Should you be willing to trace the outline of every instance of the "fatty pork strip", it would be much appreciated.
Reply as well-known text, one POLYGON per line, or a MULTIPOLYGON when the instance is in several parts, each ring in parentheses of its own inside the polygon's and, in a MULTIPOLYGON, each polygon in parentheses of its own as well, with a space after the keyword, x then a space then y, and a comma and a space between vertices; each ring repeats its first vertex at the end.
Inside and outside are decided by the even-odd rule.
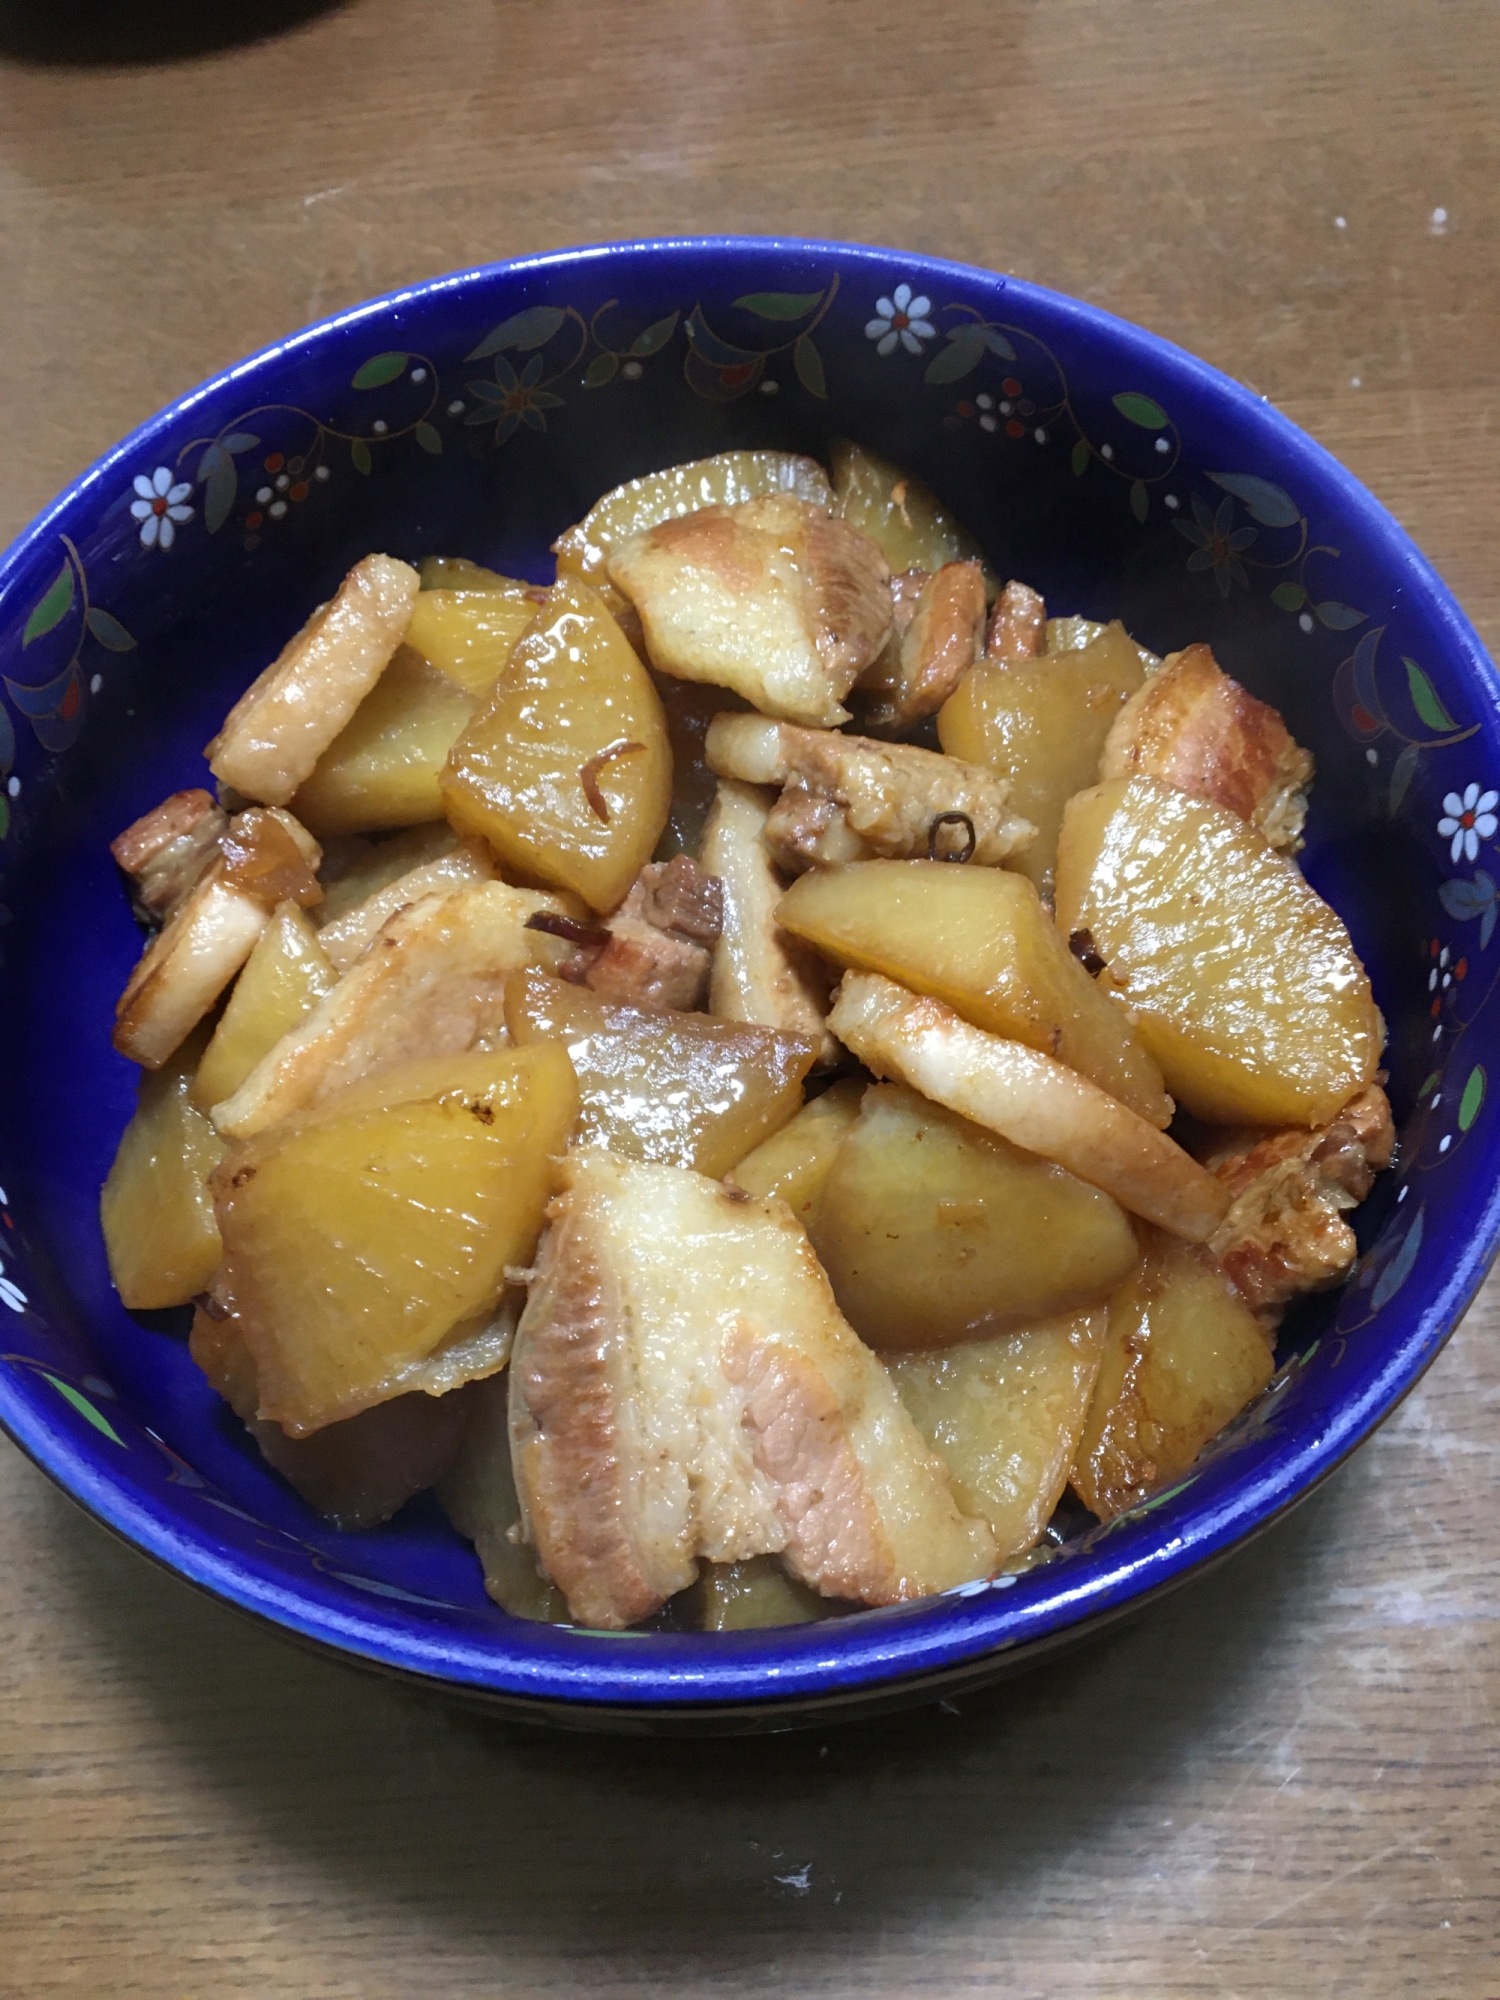
POLYGON ((717 774, 749 784, 782 788, 764 832, 771 857, 788 873, 863 859, 927 857, 935 821, 949 815, 966 819, 973 832, 971 860, 985 866, 1001 863, 1023 851, 1035 834, 1032 825, 1008 809, 1009 782, 978 765, 906 744, 890 744, 772 721, 759 715, 716 716, 706 737, 706 760, 717 774))
POLYGON ((712 506, 662 523, 624 543, 609 559, 609 575, 638 611, 652 665, 669 675, 730 688, 767 713, 810 724, 835 726, 849 718, 841 700, 884 648, 894 619, 889 570, 874 540, 811 502, 780 493, 734 506, 712 506))
POLYGON ((775 912, 786 885, 767 852, 764 836, 773 794, 723 777, 702 838, 702 861, 722 884, 723 928, 714 955, 709 993, 710 1011, 720 1018, 768 1026, 786 1032, 819 1036, 821 1063, 836 1061, 839 1047, 825 1028, 830 978, 817 956, 778 926, 775 912))
POLYGON ((959 1512, 945 1471, 922 1441, 882 1366, 845 1323, 804 1233, 782 1201, 756 1199, 685 1169, 630 1163, 588 1148, 569 1155, 512 1357, 511 1436, 525 1534, 579 1622, 615 1630, 638 1622, 695 1579, 700 1561, 729 1562, 776 1552, 792 1575, 827 1596, 876 1604, 914 1598, 987 1574, 995 1557, 990 1530, 959 1512))
POLYGON ((1100 779, 1145 775, 1222 806, 1258 827, 1274 847, 1291 854, 1299 851, 1313 769, 1313 757, 1292 739, 1278 710, 1256 699, 1219 667, 1209 647, 1199 643, 1169 657, 1128 701, 1112 725, 1101 756, 1100 779))
POLYGON ((1273 1329, 1292 1298, 1340 1283, 1357 1256, 1357 1242, 1346 1217, 1370 1192, 1376 1172, 1390 1165, 1396 1143, 1391 1108, 1383 1088, 1377 1082, 1360 1091, 1325 1127, 1267 1131, 1231 1128, 1215 1133, 1202 1153, 1203 1162, 1230 1194, 1232 1206, 1207 1246, 1264 1324, 1273 1329))
POLYGON ((214 776, 248 798, 279 806, 288 803, 385 669, 403 638, 420 586, 416 570, 384 555, 369 555, 352 568, 332 600, 318 608, 234 706, 205 753, 214 776))
POLYGON ((131 880, 133 908, 147 923, 165 921, 217 855, 219 838, 227 827, 229 818, 208 792, 199 788, 176 792, 121 833, 111 845, 111 856, 131 880))
POLYGON ((315 873, 321 859, 320 847, 290 813, 253 807, 229 820, 215 842, 216 852, 144 950, 117 1004, 114 1046, 147 1069, 160 1068, 211 1009, 244 964, 280 901, 289 900, 305 908, 319 901, 322 892, 315 873))
POLYGON ((508 973, 525 963, 551 965, 559 954, 557 943, 526 927, 536 913, 573 909, 572 899, 483 880, 419 899, 390 918, 329 994, 270 1050, 233 1095, 212 1109, 214 1124, 226 1137, 246 1138, 296 1111, 319 1104, 342 1086, 420 1056, 460 1053, 504 1033, 504 990, 508 973))
MULTIPOLYGON (((721 881, 685 854, 666 862, 646 864, 619 909, 599 927, 570 927, 578 951, 559 967, 560 975, 612 1002, 640 1007, 696 1011, 707 995, 714 951, 723 925, 724 899, 721 881)), ((536 926, 569 938, 570 928, 543 918, 536 926)))

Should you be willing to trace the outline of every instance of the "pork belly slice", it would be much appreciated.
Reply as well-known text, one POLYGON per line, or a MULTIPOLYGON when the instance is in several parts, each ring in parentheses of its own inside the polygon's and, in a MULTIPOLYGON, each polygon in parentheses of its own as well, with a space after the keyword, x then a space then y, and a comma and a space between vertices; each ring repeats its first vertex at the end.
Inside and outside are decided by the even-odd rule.
POLYGON ((110 846, 113 859, 132 882, 132 902, 137 914, 152 924, 166 920, 217 855, 219 838, 228 826, 228 816, 209 793, 199 788, 176 792, 125 829, 110 846))
POLYGON ((945 1470, 923 1443, 883 1368, 843 1319, 805 1235, 783 1202, 755 1199, 686 1170, 625 1162, 588 1148, 569 1156, 512 1358, 511 1442, 525 1532, 578 1622, 614 1630, 638 1622, 695 1579, 699 1565, 778 1553, 791 1574, 826 1595, 879 1605, 919 1596, 989 1573, 995 1546, 986 1526, 959 1514, 945 1470))
POLYGON ((877 1077, 899 1079, 920 1094, 1105 1191, 1131 1212, 1190 1242, 1205 1242, 1222 1223, 1231 1203, 1228 1191, 1172 1139, 1089 1080, 1052 1057, 1023 1044, 973 1027, 940 1001, 916 995, 880 974, 850 971, 843 977, 828 1026, 877 1077))
POLYGON ((864 726, 881 735, 897 735, 912 728, 925 717, 935 713, 982 651, 985 637, 986 603, 983 569, 976 561, 948 563, 923 581, 902 631, 894 633, 873 668, 863 677, 859 687, 872 700, 863 717, 864 726))
POLYGON ((862 859, 928 857, 934 821, 945 815, 962 815, 974 828, 973 862, 998 865, 1023 850, 1035 836, 1032 825, 1008 809, 1009 782, 982 767, 907 744, 891 744, 781 723, 756 715, 722 715, 711 724, 704 747, 708 763, 717 774, 753 785, 775 785, 783 788, 764 829, 768 852, 789 873, 862 859))
POLYGON ((141 955, 118 1002, 113 1040, 118 1051, 149 1069, 158 1069, 209 1011, 244 964, 278 902, 288 896, 300 902, 314 901, 322 894, 314 876, 322 854, 316 842, 290 813, 253 807, 229 821, 217 843, 218 852, 141 955))
POLYGON ((560 968, 561 976, 619 1004, 693 1011, 699 1008, 707 992, 715 945, 722 929, 724 903, 722 883, 684 853, 667 862, 646 864, 619 909, 608 920, 599 942, 583 944, 577 954, 560 968))
POLYGON ((991 658, 1025 659, 1040 657, 1047 647, 1046 601, 1036 592, 1017 580, 1010 580, 996 598, 985 641, 985 654, 991 658))
POLYGON ((1391 1163, 1395 1139, 1391 1105, 1377 1082, 1360 1091, 1324 1128, 1271 1131, 1232 1129, 1215 1134, 1202 1155, 1204 1164, 1229 1191, 1233 1205, 1207 1246, 1261 1320, 1273 1330, 1286 1306, 1297 1296, 1339 1284, 1357 1256, 1357 1242, 1345 1216, 1368 1196, 1376 1173, 1391 1163))
POLYGON ((825 1027, 830 979, 819 958, 778 926, 774 912, 786 885, 770 858, 764 836, 774 794, 722 777, 703 837, 701 857, 722 884, 723 927, 714 955, 709 991, 709 1011, 723 1019, 764 1025, 781 1031, 820 1036, 820 1063, 828 1064, 837 1059, 838 1045, 825 1027))
POLYGON ((485 842, 471 840, 459 843, 447 853, 413 867, 377 889, 356 906, 320 928, 318 941, 338 972, 348 971, 392 916, 427 895, 443 894, 468 883, 495 879, 494 860, 485 842))
POLYGON ((321 1102, 344 1085, 421 1056, 463 1052, 504 1033, 503 996, 508 972, 530 962, 550 967, 563 948, 526 925, 531 915, 574 908, 570 899, 487 880, 423 897, 391 917, 330 993, 271 1049, 234 1094, 212 1109, 214 1125, 228 1137, 246 1138, 279 1120, 321 1102))
POLYGON ((1124 706, 1111 728, 1101 757, 1100 780, 1142 774, 1229 809, 1259 828, 1273 846, 1287 853, 1299 852, 1314 764, 1311 754, 1294 742, 1277 710, 1253 697, 1219 667, 1208 645, 1197 644, 1169 657, 1124 706))
POLYGON ((386 555, 369 555, 351 569, 332 600, 319 607, 234 706, 205 753, 214 776, 248 798, 282 806, 290 800, 380 676, 402 640, 420 587, 417 570, 386 555))
POLYGON ((805 723, 834 725, 849 718, 841 699, 882 651, 891 630, 893 610, 889 571, 877 545, 859 530, 812 503, 780 493, 734 506, 712 506, 663 522, 623 544, 609 559, 610 578, 636 606, 653 666, 670 675, 731 688, 765 712, 805 723))

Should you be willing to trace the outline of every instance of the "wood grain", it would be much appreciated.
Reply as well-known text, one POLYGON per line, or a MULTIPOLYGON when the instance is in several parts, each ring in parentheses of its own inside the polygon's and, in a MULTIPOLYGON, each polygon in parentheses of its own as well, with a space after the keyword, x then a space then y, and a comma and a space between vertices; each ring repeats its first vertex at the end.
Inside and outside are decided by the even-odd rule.
MULTIPOLYGON (((1406 1407, 1325 1491, 1245 1554, 1138 1623, 1023 1680, 948 1710, 762 1744, 658 1746, 531 1737, 309 1659, 200 1599, 105 1539, 9 1448, 0 1449, 0 1994, 15 2000, 465 2000, 482 1995, 1006 1994, 1008 2000, 1283 2000, 1495 2000, 1500 1919, 1500 1290, 1490 1289, 1406 1407)), ((173 65, 0 67, 0 401, 7 416, 0 531, 9 534, 120 433, 211 370, 315 315, 429 272, 509 253, 619 235, 726 228, 857 237, 980 262, 1079 293, 1162 332, 1256 387, 1322 439, 1397 512, 1499 644, 1500 11, 1486 0, 1253 0, 1236 8, 1163 0, 764 0, 759 7, 567 0, 361 0, 273 39, 173 65)))

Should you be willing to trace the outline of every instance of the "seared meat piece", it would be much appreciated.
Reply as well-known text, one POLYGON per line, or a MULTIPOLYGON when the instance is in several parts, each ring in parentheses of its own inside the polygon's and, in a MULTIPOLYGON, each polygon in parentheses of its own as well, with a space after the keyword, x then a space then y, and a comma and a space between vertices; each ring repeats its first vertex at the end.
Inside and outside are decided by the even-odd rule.
POLYGON ((525 924, 537 911, 557 912, 562 899, 553 894, 517 889, 499 882, 474 882, 443 895, 431 894, 395 914, 328 995, 272 1048, 232 1096, 213 1108, 214 1125, 227 1136, 244 1139, 298 1110, 317 1104, 343 1085, 420 1056, 462 1052, 503 1034, 503 996, 507 974, 518 965, 555 959, 558 949, 525 924))
POLYGON ((941 706, 962 676, 980 655, 984 640, 986 606, 983 570, 977 562, 948 563, 924 581, 902 631, 892 636, 880 658, 859 685, 874 700, 864 717, 865 726, 881 735, 904 733, 941 706))
POLYGON ((637 1622, 694 1579, 699 1565, 779 1552, 791 1573, 825 1595, 877 1604, 900 1601, 986 1574, 995 1550, 988 1528, 959 1514, 945 1471, 923 1444, 884 1370, 844 1321, 805 1235, 783 1202, 758 1200, 683 1169, 627 1163, 595 1149, 570 1154, 512 1359, 512 1457, 526 1532, 579 1622, 614 1629, 637 1622))
POLYGON ((289 813, 254 808, 230 821, 215 857, 146 948, 117 1004, 114 1046, 149 1070, 159 1068, 207 1013, 244 964, 278 902, 289 893, 315 901, 322 894, 314 876, 322 854, 317 844, 289 813))
POLYGON ((1011 579, 996 599, 985 643, 986 656, 993 658, 1023 659, 1040 657, 1046 649, 1046 608, 1044 599, 1027 585, 1011 579))
POLYGON ((337 970, 343 973, 354 963, 392 915, 425 896, 445 893, 466 883, 493 880, 495 873, 492 857, 485 843, 466 840, 433 860, 419 864, 385 884, 341 916, 322 925, 318 941, 337 970))
POLYGON ((1391 1164, 1395 1136, 1390 1106, 1384 1090, 1375 1082, 1351 1099, 1328 1125, 1311 1131, 1301 1128, 1273 1131, 1239 1128, 1216 1133, 1202 1155, 1204 1164, 1232 1193, 1232 1207, 1207 1245, 1261 1320, 1272 1329, 1292 1298, 1339 1283, 1358 1253, 1354 1233, 1343 1217, 1367 1197, 1376 1172, 1391 1164))
POLYGON ((776 925, 775 910, 786 885, 771 861, 764 838, 772 795, 727 777, 719 781, 716 802, 703 835, 702 860, 722 882, 724 927, 714 955, 709 1001, 711 1012, 723 1019, 760 1024, 786 1032, 820 1036, 820 1062, 836 1061, 839 1047, 826 1030, 829 978, 816 955, 776 925))
POLYGON ((1035 829, 1007 809, 1008 781, 979 766, 905 744, 889 744, 776 722, 752 714, 716 717, 706 740, 706 759, 717 773, 746 783, 784 787, 768 819, 765 836, 770 855, 788 872, 859 859, 927 856, 934 821, 945 814, 963 814, 974 828, 973 862, 996 865, 1025 848, 1035 829))
POLYGON ((417 571, 384 555, 370 555, 354 566, 331 601, 321 606, 237 702, 205 752, 214 776, 248 798, 284 806, 310 775, 323 751, 333 742, 383 672, 404 635, 419 588, 417 571))
POLYGON ((833 725, 848 719, 840 700, 879 654, 891 630, 893 611, 889 572, 878 547, 868 536, 810 502, 779 494, 733 506, 712 506, 662 523, 626 542, 609 560, 609 574, 639 612, 652 664, 664 673, 732 688, 765 711, 808 723, 833 725))
POLYGON ((110 848, 117 865, 133 880, 133 907, 148 923, 166 920, 216 856, 219 838, 228 825, 228 817, 209 793, 199 788, 176 792, 119 834, 110 848))
POLYGON ((1170 657, 1126 704, 1111 727, 1101 759, 1101 780, 1142 774, 1223 806, 1258 827, 1274 847, 1293 854, 1299 850, 1314 762, 1310 754, 1294 742, 1277 710, 1259 701, 1220 669, 1209 646, 1198 644, 1170 657))
POLYGON ((582 946, 577 955, 560 968, 562 976, 616 1003, 696 1011, 705 996, 723 916, 723 885, 686 855, 678 855, 668 862, 647 864, 606 928, 607 942, 582 946))

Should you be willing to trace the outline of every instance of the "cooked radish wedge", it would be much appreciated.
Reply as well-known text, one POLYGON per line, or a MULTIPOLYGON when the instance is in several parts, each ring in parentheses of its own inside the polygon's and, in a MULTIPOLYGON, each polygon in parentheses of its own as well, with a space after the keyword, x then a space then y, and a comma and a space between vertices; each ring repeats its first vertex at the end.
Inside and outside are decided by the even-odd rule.
POLYGON ((829 1024, 835 1034, 878 1075, 898 1078, 928 1097, 1113 1195, 1126 1209, 1191 1242, 1206 1241, 1227 1211, 1227 1191, 1167 1136, 1062 1063, 1024 1045, 974 1029, 943 1003, 918 997, 878 974, 850 973, 844 978, 829 1024))

